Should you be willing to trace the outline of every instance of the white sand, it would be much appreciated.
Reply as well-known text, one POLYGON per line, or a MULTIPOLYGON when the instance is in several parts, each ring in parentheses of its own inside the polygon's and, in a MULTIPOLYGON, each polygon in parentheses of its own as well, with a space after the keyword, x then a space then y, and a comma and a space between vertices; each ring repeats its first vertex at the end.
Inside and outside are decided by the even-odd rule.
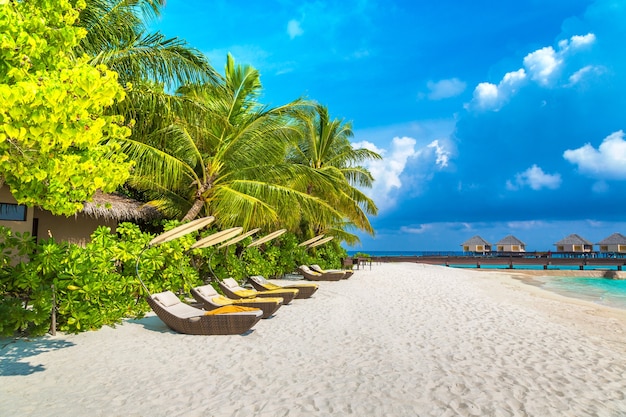
POLYGON ((251 333, 243 336, 190 336, 173 333, 155 316, 98 331, 74 335, 60 335, 29 341, 0 340, 0 416, 147 416, 404 416, 626 416, 626 312, 553 295, 511 279, 503 273, 461 270, 413 264, 385 264, 358 271, 348 281, 324 282, 311 300, 297 300, 279 310, 275 317, 259 322, 251 333))

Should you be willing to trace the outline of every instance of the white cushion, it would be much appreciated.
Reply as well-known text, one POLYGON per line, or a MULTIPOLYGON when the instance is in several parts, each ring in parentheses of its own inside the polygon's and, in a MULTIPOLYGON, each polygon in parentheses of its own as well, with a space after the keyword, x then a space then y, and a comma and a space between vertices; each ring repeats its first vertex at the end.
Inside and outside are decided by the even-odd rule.
POLYGON ((170 291, 166 291, 161 293, 155 294, 151 297, 156 301, 158 302, 164 307, 168 307, 181 303, 180 299, 173 293, 170 291))
POLYGON ((232 278, 227 278, 222 281, 228 288, 235 289, 237 289, 239 286, 237 282, 237 281, 232 278))
POLYGON ((209 298, 214 296, 219 295, 215 289, 210 285, 203 285, 205 286, 200 286, 195 288, 196 291, 201 295, 206 298, 209 298))
POLYGON ((249 278, 256 282, 260 284, 264 284, 268 282, 263 276, 258 275, 256 276, 252 276, 249 278))

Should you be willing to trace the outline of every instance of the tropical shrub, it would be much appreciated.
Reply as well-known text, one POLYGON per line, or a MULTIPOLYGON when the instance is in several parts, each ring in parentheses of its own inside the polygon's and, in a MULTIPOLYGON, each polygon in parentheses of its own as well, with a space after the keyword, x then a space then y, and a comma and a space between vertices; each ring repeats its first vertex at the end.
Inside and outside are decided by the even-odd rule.
POLYGON ((193 235, 152 247, 146 247, 152 235, 141 232, 137 226, 129 223, 122 223, 118 228, 118 234, 112 234, 108 227, 100 227, 92 234, 90 242, 84 247, 48 239, 36 244, 28 234, 14 234, 8 229, 0 227, 0 249, 3 255, 3 263, 0 272, 0 291, 3 297, 0 303, 0 334, 7 335, 18 334, 41 335, 49 329, 53 294, 56 302, 57 329, 66 332, 75 332, 100 328, 105 325, 114 325, 126 317, 138 317, 150 309, 145 302, 138 302, 145 292, 137 279, 137 272, 150 292, 159 292, 168 289, 175 291, 189 292, 190 287, 199 284, 198 274, 190 264, 190 259, 185 252, 195 239, 193 235), (12 265, 7 259, 15 258, 15 254, 30 257, 12 265))
MULTIPOLYGON (((118 75, 103 65, 91 66, 87 57, 74 57, 73 49, 85 35, 85 30, 74 25, 78 14, 69 1, 30 0, 26 1, 0 1, 0 37, 2 45, 0 52, 0 182, 9 185, 13 195, 20 204, 42 207, 56 214, 74 214, 99 189, 105 192, 112 192, 128 178, 130 166, 117 141, 128 136, 131 132, 121 116, 105 115, 105 110, 125 97, 124 90, 117 81, 118 75)), ((84 7, 84 1, 75 1, 77 7, 84 7)))
MULTIPOLYGON (((296 236, 288 233, 259 247, 246 248, 252 239, 248 238, 231 247, 222 248, 190 249, 199 236, 194 233, 154 246, 147 245, 154 236, 141 231, 138 226, 130 223, 121 223, 114 235, 108 227, 100 227, 91 235, 91 240, 85 247, 49 239, 36 243, 30 234, 14 233, 0 226, 0 252, 2 256, 0 267, 0 335, 24 334, 31 335, 43 335, 50 327, 50 313, 55 299, 57 329, 66 332, 80 332, 118 323, 125 317, 141 317, 149 308, 141 298, 147 290, 152 293, 168 290, 188 295, 191 288, 204 282, 216 283, 214 278, 233 277, 241 282, 251 275, 263 275, 271 279, 294 271, 298 265, 316 263, 325 268, 338 268, 345 251, 338 243, 332 243, 309 250, 299 247, 296 236), (138 276, 146 287, 141 286, 138 276)), ((165 226, 166 230, 176 227, 179 222, 168 222, 165 226)))

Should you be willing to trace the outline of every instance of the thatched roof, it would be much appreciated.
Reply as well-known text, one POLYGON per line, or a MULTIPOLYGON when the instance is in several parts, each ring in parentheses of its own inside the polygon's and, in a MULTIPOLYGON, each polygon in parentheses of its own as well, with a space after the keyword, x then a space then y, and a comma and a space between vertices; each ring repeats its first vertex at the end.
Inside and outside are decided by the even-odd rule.
POLYGON ((592 245, 592 243, 587 240, 576 234, 572 234, 555 243, 554 245, 592 245))
POLYGON ((491 244, 481 237, 477 235, 476 235, 460 245, 463 246, 478 246, 476 245, 490 246, 491 244))
POLYGON ((601 245, 616 245, 620 244, 621 245, 626 244, 626 236, 623 235, 619 233, 615 233, 601 241, 596 244, 601 245))
POLYGON ((526 244, 514 236, 513 235, 509 235, 499 241, 496 245, 519 245, 523 246, 526 244))
POLYGON ((83 213, 88 216, 93 218, 119 221, 136 220, 148 220, 162 217, 161 214, 153 207, 124 196, 113 194, 105 194, 101 192, 97 192, 93 197, 93 201, 84 203, 83 213))

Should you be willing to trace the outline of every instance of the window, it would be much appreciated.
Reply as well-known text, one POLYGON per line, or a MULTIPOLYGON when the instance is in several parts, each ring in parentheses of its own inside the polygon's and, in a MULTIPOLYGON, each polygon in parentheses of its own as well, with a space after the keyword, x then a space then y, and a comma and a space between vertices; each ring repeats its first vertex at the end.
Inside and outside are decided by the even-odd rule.
POLYGON ((19 221, 26 221, 26 206, 16 204, 4 203, 0 203, 0 220, 19 221))

